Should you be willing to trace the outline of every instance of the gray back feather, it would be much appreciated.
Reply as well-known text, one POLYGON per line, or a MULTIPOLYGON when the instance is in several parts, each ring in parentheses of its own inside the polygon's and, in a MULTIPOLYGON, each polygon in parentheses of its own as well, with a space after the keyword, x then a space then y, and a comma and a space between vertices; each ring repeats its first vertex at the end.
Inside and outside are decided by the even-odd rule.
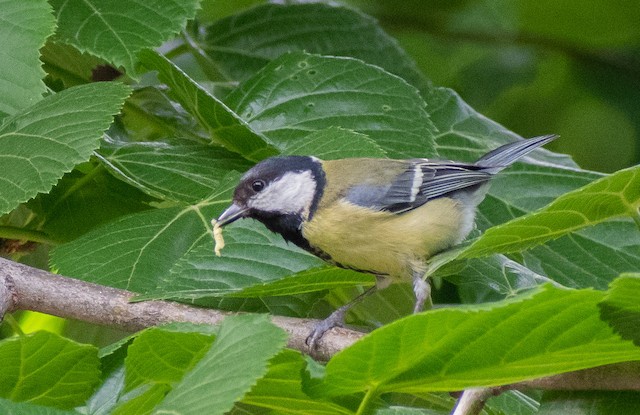
POLYGON ((435 161, 424 159, 407 160, 407 169, 396 177, 391 184, 376 186, 368 184, 354 186, 346 193, 346 199, 354 204, 376 210, 381 210, 400 213, 414 209, 433 199, 447 195, 457 196, 453 192, 467 190, 469 194, 473 193, 483 184, 487 182, 497 173, 536 148, 550 142, 558 136, 552 135, 547 135, 524 140, 519 140, 502 146, 486 154, 475 163, 469 164, 446 161, 435 161))

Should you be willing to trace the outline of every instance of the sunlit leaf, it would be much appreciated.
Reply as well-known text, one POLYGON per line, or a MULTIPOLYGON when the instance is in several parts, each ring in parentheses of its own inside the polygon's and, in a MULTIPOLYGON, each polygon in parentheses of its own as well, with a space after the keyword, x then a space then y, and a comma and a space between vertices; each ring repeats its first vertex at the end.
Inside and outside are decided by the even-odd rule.
POLYGON ((263 408, 267 408, 282 414, 297 414, 301 415, 310 414, 352 414, 352 412, 332 402, 310 397, 303 390, 303 382, 302 378, 306 364, 303 356, 299 352, 286 349, 269 361, 269 369, 265 376, 257 381, 248 394, 242 399, 243 403, 263 408))
POLYGON ((507 253, 525 250, 579 229, 622 216, 638 216, 640 207, 640 168, 636 167, 620 171, 596 181, 575 191, 563 195, 541 210, 488 230, 466 250, 462 254, 463 258, 489 255, 495 253, 507 253))
POLYGON ((3 363, 4 368, 0 373, 0 396, 11 400, 55 407, 65 409, 80 405, 90 396, 99 379, 99 363, 96 347, 79 344, 48 332, 38 332, 34 334, 6 339, 0 342, 0 359, 3 363))
POLYGON ((206 414, 224 414, 233 407, 233 403, 243 397, 257 380, 266 374, 268 361, 280 351, 286 343, 286 332, 269 323, 268 317, 252 315, 229 316, 224 320, 214 344, 195 366, 172 390, 158 407, 157 413, 206 414))
POLYGON ((392 391, 410 393, 459 390, 475 386, 492 386, 512 383, 522 380, 618 362, 640 360, 640 349, 619 338, 606 323, 600 320, 597 305, 604 294, 591 290, 569 290, 553 288, 548 285, 534 293, 490 305, 440 309, 410 316, 376 330, 349 348, 336 355, 327 366, 326 387, 329 394, 345 394, 374 389, 378 392, 392 391))
POLYGON ((98 147, 100 138, 109 125, 130 91, 128 87, 117 83, 96 83, 72 88, 51 96, 20 112, 4 120, 4 124, 0 128, 0 163, 4 169, 0 183, 0 214, 6 213, 39 193, 48 191, 64 173, 69 172, 75 165, 88 159, 92 151, 98 147))
POLYGON ((622 338, 632 340, 635 344, 640 346, 640 302, 638 301, 640 294, 640 274, 623 274, 621 277, 613 281, 605 299, 599 304, 601 313, 602 319, 609 323, 612 327, 622 338))
POLYGON ((69 410, 62 410, 50 407, 12 401, 0 398, 0 412, 4 415, 80 415, 80 412, 69 410))

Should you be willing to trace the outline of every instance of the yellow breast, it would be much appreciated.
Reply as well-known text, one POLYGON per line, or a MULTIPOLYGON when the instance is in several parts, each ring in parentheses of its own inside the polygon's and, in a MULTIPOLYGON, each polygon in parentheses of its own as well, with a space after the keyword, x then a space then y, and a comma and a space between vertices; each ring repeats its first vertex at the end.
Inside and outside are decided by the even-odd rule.
POLYGON ((381 275, 387 275, 395 279, 410 279, 412 274, 412 265, 428 258, 438 252, 460 242, 466 236, 468 225, 468 218, 463 217, 464 211, 457 200, 446 198, 440 198, 429 202, 419 208, 400 214, 372 210, 352 204, 342 199, 333 203, 329 209, 321 209, 303 226, 302 233, 311 245, 329 254, 334 261, 344 266, 381 275))

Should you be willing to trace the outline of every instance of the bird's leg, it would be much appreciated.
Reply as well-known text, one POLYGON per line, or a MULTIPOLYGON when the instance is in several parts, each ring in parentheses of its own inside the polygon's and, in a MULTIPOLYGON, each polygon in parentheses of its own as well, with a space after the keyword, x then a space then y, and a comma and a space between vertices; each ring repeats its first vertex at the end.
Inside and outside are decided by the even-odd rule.
POLYGON ((362 301, 362 300, 376 291, 376 286, 374 285, 356 297, 348 303, 338 308, 326 318, 315 325, 314 329, 306 339, 305 342, 310 349, 315 349, 318 342, 326 332, 335 327, 344 327, 344 322, 347 311, 352 307, 362 301))
POLYGON ((415 314, 423 311, 424 307, 426 301, 429 300, 429 305, 431 305, 431 287, 428 281, 425 280, 425 274, 424 270, 413 270, 413 289, 415 296, 416 300, 413 312, 415 314))

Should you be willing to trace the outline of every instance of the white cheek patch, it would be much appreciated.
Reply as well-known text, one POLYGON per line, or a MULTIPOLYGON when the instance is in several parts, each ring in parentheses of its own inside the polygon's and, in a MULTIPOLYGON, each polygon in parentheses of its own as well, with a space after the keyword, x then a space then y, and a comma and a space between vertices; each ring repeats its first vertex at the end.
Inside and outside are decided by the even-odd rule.
POLYGON ((316 183, 310 171, 304 171, 300 172, 287 172, 279 179, 270 183, 265 189, 254 196, 248 201, 248 205, 252 208, 263 211, 272 212, 277 212, 285 214, 297 213, 301 214, 304 218, 308 217, 310 207, 314 197, 316 189, 316 183))

